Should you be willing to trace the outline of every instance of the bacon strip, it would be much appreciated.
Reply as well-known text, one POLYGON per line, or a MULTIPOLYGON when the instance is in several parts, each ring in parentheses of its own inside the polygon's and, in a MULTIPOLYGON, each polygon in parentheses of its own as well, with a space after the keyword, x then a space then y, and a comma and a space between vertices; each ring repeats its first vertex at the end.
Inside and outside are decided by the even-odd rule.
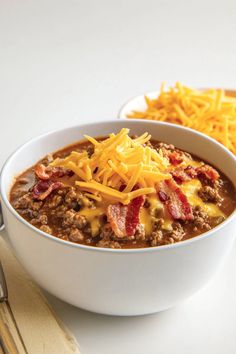
POLYGON ((107 211, 107 217, 108 221, 110 224, 113 231, 118 238, 124 238, 126 235, 126 222, 127 210, 127 206, 124 206, 119 203, 115 204, 113 204, 108 206, 107 211))
POLYGON ((170 179, 168 180, 160 181, 158 195, 160 200, 165 204, 168 211, 172 218, 176 220, 191 220, 193 219, 193 215, 192 208, 188 201, 186 196, 185 195, 175 182, 174 180, 170 179), (165 198, 162 198, 164 194, 165 198))
POLYGON ((57 189, 61 187, 61 182, 53 182, 49 180, 45 181, 40 180, 34 187, 33 190, 33 198, 39 200, 43 200, 48 196, 50 195, 52 191, 57 189))
POLYGON ((126 218, 126 233, 128 236, 132 236, 134 235, 138 225, 139 225, 140 221, 140 211, 143 206, 145 201, 145 197, 144 196, 140 196, 136 198, 135 198, 128 204, 128 208, 126 218))
POLYGON ((108 206, 107 211, 107 218, 110 223, 112 229, 115 234, 118 238, 123 238, 127 236, 133 236, 140 222, 140 210, 144 204, 145 200, 145 196, 140 196, 135 198, 127 205, 123 205, 119 203, 114 204, 108 206))

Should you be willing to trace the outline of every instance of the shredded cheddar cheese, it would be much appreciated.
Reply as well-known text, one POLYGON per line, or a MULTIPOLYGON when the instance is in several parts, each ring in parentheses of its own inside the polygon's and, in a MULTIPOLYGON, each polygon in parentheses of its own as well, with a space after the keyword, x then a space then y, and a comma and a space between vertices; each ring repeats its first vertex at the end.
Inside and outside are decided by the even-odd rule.
POLYGON ((224 90, 211 89, 203 91, 196 90, 182 85, 180 83, 176 83, 175 87, 171 87, 166 91, 163 83, 161 87, 159 96, 155 99, 151 99, 145 95, 145 99, 147 108, 144 112, 136 111, 131 112, 128 116, 128 118, 136 118, 156 120, 182 125, 199 131, 215 139, 224 145, 236 155, 236 97, 231 97, 225 94, 224 90))
POLYGON ((86 151, 80 152, 72 151, 68 157, 55 159, 51 164, 51 166, 63 167, 71 170, 76 174, 79 179, 75 181, 75 185, 85 192, 87 197, 98 201, 109 198, 127 205, 133 199, 139 196, 151 194, 156 192, 155 188, 158 181, 166 179, 171 177, 167 170, 169 166, 169 161, 163 156, 162 152, 154 149, 145 144, 150 140, 151 136, 147 133, 132 139, 129 135, 129 129, 124 128, 117 134, 110 134, 108 138, 102 141, 100 141, 88 136, 84 137, 94 145, 94 152, 90 157, 86 151))

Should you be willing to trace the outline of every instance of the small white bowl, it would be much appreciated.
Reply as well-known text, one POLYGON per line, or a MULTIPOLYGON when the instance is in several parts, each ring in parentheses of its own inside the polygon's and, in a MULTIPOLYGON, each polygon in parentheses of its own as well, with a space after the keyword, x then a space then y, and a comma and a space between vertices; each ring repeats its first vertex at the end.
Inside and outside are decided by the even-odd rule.
POLYGON ((147 106, 146 102, 145 101, 145 96, 149 97, 150 99, 154 99, 158 97, 159 93, 159 91, 153 91, 155 92, 150 92, 144 95, 139 95, 132 98, 123 104, 118 113, 118 118, 123 119, 127 119, 129 114, 133 111, 135 111, 133 110, 143 112, 146 110, 147 106))
POLYGON ((131 134, 141 134, 147 131, 152 134, 154 139, 174 144, 178 147, 207 160, 220 169, 236 184, 236 158, 224 147, 212 139, 198 132, 172 124, 139 120, 116 120, 97 122, 64 129, 46 134, 33 139, 19 148, 6 162, 1 173, 0 188, 4 219, 11 243, 20 261, 32 277, 40 286, 59 298, 73 305, 95 312, 113 315, 140 315, 160 311, 176 305, 200 289, 212 278, 227 256, 233 244, 236 234, 236 211, 221 224, 215 228, 197 237, 175 244, 158 247, 126 250, 102 248, 81 245, 62 240, 41 231, 26 221, 14 210, 9 201, 9 191, 15 176, 35 163, 48 153, 59 149, 66 145, 82 139, 84 133, 93 136, 103 136, 113 132, 117 133, 123 127, 131 128, 131 134))

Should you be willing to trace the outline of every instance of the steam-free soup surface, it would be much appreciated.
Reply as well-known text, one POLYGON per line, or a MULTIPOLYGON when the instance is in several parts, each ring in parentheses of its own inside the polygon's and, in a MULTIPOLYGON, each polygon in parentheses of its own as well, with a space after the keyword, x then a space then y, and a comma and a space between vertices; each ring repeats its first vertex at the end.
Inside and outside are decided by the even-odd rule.
MULTIPOLYGON (((57 158, 66 158, 72 151, 81 152, 87 152, 89 157, 94 154, 94 145, 89 142, 79 142, 46 157, 41 161, 21 174, 16 180, 11 190, 10 201, 13 206, 22 217, 37 228, 60 239, 91 246, 115 248, 129 248, 152 247, 174 243, 194 237, 213 228, 222 222, 236 209, 236 195, 234 186, 224 174, 200 159, 187 153, 177 149, 172 145, 164 144, 151 139, 147 144, 150 148, 159 151, 170 163, 169 171, 171 176, 169 181, 157 181, 155 193, 140 196, 132 200, 126 205, 108 198, 100 198, 99 193, 94 194, 90 191, 84 191, 74 183, 80 178, 71 170, 60 167, 52 167, 51 162, 57 158)), ((125 183, 119 190, 125 189, 125 183)), ((138 189, 138 184, 133 190, 138 189)))

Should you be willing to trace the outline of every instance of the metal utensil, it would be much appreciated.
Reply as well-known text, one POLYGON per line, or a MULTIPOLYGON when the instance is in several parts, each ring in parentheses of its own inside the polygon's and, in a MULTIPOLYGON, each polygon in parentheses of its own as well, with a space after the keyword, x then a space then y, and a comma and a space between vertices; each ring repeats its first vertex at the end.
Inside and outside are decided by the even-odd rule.
POLYGON ((7 301, 8 297, 8 294, 6 282, 2 266, 1 261, 0 264, 0 301, 1 303, 7 301))
POLYGON ((4 229, 5 225, 4 227, 3 217, 1 203, 0 204, 0 231, 4 229))

